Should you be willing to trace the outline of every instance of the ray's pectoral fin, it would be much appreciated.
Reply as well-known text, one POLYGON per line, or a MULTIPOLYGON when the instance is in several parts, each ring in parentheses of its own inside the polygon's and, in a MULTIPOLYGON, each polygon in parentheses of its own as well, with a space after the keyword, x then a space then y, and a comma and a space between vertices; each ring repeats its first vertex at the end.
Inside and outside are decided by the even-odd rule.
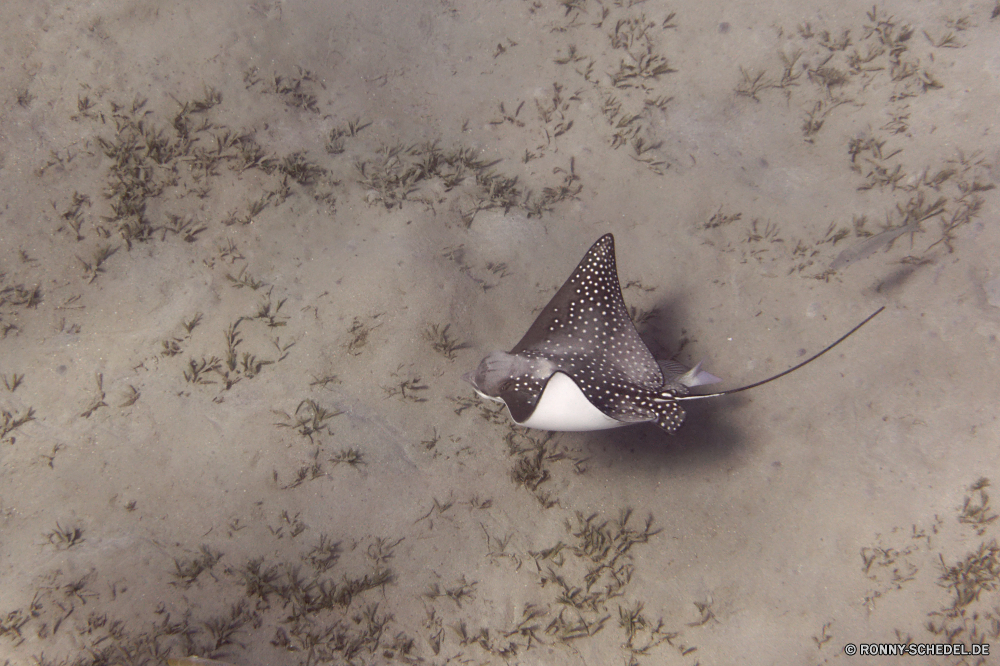
POLYGON ((558 369, 569 375, 582 387, 602 385, 615 380, 650 389, 657 389, 664 383, 661 371, 649 349, 641 339, 628 313, 622 294, 617 272, 613 234, 605 234, 588 251, 568 279, 550 300, 511 353, 550 359, 558 369))

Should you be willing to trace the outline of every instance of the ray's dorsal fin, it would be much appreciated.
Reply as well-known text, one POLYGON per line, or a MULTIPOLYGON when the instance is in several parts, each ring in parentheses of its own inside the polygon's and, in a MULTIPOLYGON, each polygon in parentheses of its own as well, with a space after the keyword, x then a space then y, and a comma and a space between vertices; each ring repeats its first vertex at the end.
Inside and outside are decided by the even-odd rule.
POLYGON ((838 339, 814 355, 794 366, 768 378, 748 385, 715 393, 673 397, 677 401, 702 399, 734 394, 764 385, 793 372, 812 362, 841 343, 883 311, 886 306, 882 306, 864 320, 838 339))

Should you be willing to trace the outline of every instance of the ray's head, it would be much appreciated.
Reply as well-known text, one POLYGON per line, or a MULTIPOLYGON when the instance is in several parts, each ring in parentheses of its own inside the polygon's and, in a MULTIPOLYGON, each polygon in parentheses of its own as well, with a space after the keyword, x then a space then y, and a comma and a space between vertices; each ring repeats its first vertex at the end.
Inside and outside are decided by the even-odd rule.
POLYGON ((516 354, 499 351, 494 351, 483 358, 475 370, 463 375, 463 379, 469 383, 481 394, 494 399, 498 398, 516 378, 528 378, 539 380, 546 378, 551 374, 554 368, 544 368, 547 362, 542 359, 530 358, 520 354, 516 354))

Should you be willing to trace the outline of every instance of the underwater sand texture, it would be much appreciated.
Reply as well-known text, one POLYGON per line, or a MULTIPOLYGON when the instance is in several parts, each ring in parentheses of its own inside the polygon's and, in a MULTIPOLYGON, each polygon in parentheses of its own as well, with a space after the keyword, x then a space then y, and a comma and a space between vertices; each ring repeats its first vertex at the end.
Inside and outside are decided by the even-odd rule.
MULTIPOLYGON (((1000 72, 996 3, 677 3, 580 0, 395 2, 31 3, 13 0, 0 7, 5 30, 0 88, 0 664, 159 664, 193 655, 234 664, 821 664, 843 659, 846 643, 998 641, 998 523, 989 499, 1000 465, 997 421, 1000 308, 990 301, 1000 272, 998 215, 1000 72), (613 231, 624 298, 645 340, 658 356, 703 366, 733 388, 783 370, 832 341, 882 304, 887 310, 844 344, 803 370, 750 393, 694 404, 674 438, 651 426, 555 435, 518 428, 460 380, 487 352, 513 346, 591 244, 613 231)), ((913 663, 987 663, 936 656, 913 663)))

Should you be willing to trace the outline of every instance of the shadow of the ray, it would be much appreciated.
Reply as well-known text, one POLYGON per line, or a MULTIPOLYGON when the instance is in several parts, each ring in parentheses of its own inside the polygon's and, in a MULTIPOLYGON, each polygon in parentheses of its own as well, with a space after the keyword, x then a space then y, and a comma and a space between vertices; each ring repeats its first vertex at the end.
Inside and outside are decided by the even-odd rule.
POLYGON ((672 435, 651 424, 643 424, 617 429, 589 433, 587 449, 594 464, 647 470, 651 467, 716 467, 738 452, 743 447, 744 437, 734 417, 740 405, 750 399, 742 396, 728 396, 720 398, 688 403, 684 407, 687 414, 684 424, 672 435))
MULTIPOLYGON (((651 424, 647 424, 590 433, 592 459, 598 464, 633 465, 637 467, 690 465, 695 466, 712 466, 720 463, 740 449, 745 439, 738 422, 738 411, 751 397, 735 395, 696 401, 686 401, 682 405, 687 414, 683 425, 672 435, 651 424)), ((687 345, 697 341, 690 337, 683 323, 688 321, 688 310, 676 296, 658 301, 645 319, 637 324, 640 336, 655 358, 677 360, 690 367, 699 360, 684 351, 687 345)), ((708 393, 719 386, 705 386, 692 389, 691 394, 708 393)), ((713 369, 709 363, 705 369, 712 373, 713 369)))

